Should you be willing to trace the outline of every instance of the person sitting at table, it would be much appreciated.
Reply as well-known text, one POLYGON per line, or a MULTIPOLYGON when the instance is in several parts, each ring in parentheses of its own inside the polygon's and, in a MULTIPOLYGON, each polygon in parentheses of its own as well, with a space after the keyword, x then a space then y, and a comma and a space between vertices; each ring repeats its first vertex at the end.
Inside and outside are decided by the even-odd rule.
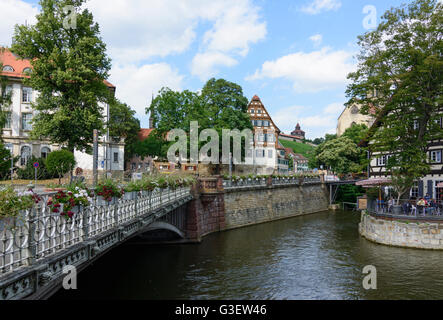
POLYGON ((408 214, 411 208, 411 204, 408 202, 404 202, 402 205, 403 212, 405 215, 409 215, 408 214))
POLYGON ((429 210, 430 214, 435 214, 437 212, 438 206, 437 201, 436 203, 435 199, 431 199, 429 203, 429 210))
POLYGON ((424 214, 424 209, 427 205, 427 203, 425 199, 424 198, 420 198, 418 202, 417 203, 417 207, 420 214, 421 210, 424 214))
POLYGON ((392 207, 394 203, 394 199, 391 197, 388 201, 388 210, 386 211, 391 212, 392 212, 392 207))

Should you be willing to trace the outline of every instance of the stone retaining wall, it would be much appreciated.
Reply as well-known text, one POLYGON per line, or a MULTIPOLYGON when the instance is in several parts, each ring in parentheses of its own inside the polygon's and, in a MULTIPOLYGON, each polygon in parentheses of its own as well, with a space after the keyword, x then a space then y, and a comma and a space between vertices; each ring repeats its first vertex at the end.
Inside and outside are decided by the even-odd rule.
POLYGON ((320 183, 300 186, 297 185, 256 187, 230 190, 226 191, 224 198, 225 224, 225 230, 271 221, 328 210, 328 194, 324 185, 320 183))
POLYGON ((371 241, 382 244, 394 246, 407 247, 425 249, 443 249, 443 223, 431 222, 423 222, 400 220, 391 220, 376 218, 366 213, 362 213, 361 222, 359 225, 359 231, 362 236, 371 241))

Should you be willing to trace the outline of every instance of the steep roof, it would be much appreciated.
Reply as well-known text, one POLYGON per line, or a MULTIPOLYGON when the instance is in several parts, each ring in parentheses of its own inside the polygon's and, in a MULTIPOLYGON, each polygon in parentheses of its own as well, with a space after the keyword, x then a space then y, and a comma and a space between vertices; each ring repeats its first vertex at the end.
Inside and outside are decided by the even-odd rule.
MULTIPOLYGON (((0 61, 3 65, 3 67, 7 66, 11 66, 14 71, 10 72, 0 70, 0 75, 21 79, 29 76, 24 74, 24 70, 27 68, 32 68, 31 64, 29 59, 21 59, 13 53, 7 48, 0 47, 0 61)), ((104 80, 105 85, 110 88, 115 88, 115 86, 108 81, 104 80)))
POLYGON ((138 139, 141 141, 145 141, 143 140, 147 139, 154 129, 150 129, 142 128, 138 133, 138 139))
POLYGON ((278 134, 280 134, 281 130, 280 130, 272 119, 271 115, 270 114, 267 110, 263 103, 261 101, 258 95, 254 95, 254 96, 251 101, 248 105, 248 110, 252 103, 253 102, 259 102, 260 104, 268 115, 270 120, 274 126, 278 134))

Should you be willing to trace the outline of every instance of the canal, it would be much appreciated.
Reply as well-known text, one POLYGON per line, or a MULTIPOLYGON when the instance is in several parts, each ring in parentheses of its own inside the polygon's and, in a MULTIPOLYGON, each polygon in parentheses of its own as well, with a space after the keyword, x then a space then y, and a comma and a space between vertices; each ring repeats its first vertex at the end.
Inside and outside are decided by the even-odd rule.
POLYGON ((443 299, 443 252, 396 248, 374 244, 360 237, 358 231, 359 214, 355 212, 325 212, 209 235, 200 245, 158 245, 152 246, 129 244, 118 247, 78 275, 78 290, 72 291, 59 290, 51 299, 340 299, 443 299), (377 268, 378 290, 365 291, 362 285, 363 276, 362 271, 365 265, 373 265, 377 268))

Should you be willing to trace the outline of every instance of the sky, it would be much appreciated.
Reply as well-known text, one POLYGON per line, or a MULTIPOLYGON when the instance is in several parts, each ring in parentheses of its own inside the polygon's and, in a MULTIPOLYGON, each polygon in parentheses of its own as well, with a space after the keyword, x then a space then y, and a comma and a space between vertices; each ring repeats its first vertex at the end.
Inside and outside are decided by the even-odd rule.
MULTIPOLYGON (((299 121, 308 139, 322 137, 327 133, 335 133, 338 118, 343 110, 346 99, 347 74, 356 69, 357 37, 372 29, 386 10, 401 5, 409 0, 138 0, 88 0, 86 5, 100 26, 101 34, 112 62, 109 80, 117 87, 116 96, 136 111, 142 127, 148 127, 148 116, 144 113, 151 100, 163 86, 176 90, 199 91, 211 77, 226 79, 241 85, 245 96, 250 100, 254 95, 258 95, 278 127, 283 133, 291 133, 299 121)), ((0 7, 3 13, 0 22, 0 45, 10 46, 14 25, 26 23, 32 24, 39 9, 38 0, 0 0, 0 7)))

